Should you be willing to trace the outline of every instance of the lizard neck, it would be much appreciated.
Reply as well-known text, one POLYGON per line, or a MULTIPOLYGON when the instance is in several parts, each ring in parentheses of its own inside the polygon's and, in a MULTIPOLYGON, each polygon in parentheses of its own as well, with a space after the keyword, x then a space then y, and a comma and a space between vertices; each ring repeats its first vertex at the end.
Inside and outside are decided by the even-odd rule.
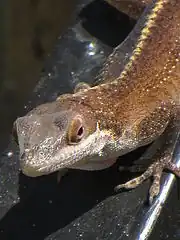
MULTIPOLYGON (((179 91, 178 87, 180 83, 180 64, 179 60, 180 48, 180 0, 159 0, 153 2, 149 7, 144 26, 138 39, 135 50, 134 50, 129 62, 119 76, 114 80, 94 87, 84 92, 77 94, 77 96, 84 104, 88 104, 93 110, 97 118, 102 122, 109 121, 115 124, 123 124, 133 122, 137 117, 140 111, 142 117, 139 121, 148 116, 147 115, 164 102, 177 101, 179 91)), ((117 65, 117 61, 113 63, 117 65)))

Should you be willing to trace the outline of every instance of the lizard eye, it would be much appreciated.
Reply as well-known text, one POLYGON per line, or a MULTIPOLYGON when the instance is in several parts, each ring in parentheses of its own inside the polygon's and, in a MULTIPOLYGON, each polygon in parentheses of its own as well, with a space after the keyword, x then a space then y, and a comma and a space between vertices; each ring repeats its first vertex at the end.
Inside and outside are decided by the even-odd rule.
POLYGON ((79 143, 84 135, 84 128, 82 123, 82 119, 78 116, 79 117, 74 118, 70 124, 70 127, 69 125, 67 136, 69 145, 70 144, 75 144, 79 143))

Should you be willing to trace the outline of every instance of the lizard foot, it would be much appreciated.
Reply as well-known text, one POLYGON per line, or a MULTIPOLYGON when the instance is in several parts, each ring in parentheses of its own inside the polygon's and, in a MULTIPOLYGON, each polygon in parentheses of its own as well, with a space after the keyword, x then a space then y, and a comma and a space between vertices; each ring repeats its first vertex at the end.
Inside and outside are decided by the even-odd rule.
POLYGON ((177 176, 180 177, 180 168, 178 168, 175 164, 170 161, 172 157, 167 157, 155 162, 151 165, 148 168, 143 174, 123 184, 117 185, 115 188, 116 193, 119 190, 123 188, 127 189, 131 189, 135 188, 141 184, 144 181, 151 177, 153 177, 153 182, 150 188, 149 193, 149 203, 152 204, 153 199, 159 194, 160 188, 160 182, 163 170, 166 169, 173 173, 177 176))

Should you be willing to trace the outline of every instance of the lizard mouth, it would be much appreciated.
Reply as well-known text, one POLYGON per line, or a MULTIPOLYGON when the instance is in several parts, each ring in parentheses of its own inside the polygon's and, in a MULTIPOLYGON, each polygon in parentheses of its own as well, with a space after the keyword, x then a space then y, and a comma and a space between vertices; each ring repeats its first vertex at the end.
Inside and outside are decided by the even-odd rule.
POLYGON ((29 144, 29 138, 23 136, 21 137, 22 134, 19 131, 19 135, 20 159, 20 163, 23 174, 27 176, 34 177, 51 174, 52 173, 65 168, 79 169, 86 170, 98 170, 106 168, 114 163, 114 158, 111 162, 107 159, 110 157, 105 155, 102 150, 109 139, 109 134, 108 136, 106 132, 100 131, 98 127, 94 133, 90 135, 83 141, 76 145, 72 145, 64 146, 62 143, 62 136, 58 138, 55 135, 56 141, 54 141, 54 136, 47 137, 37 145, 28 146, 27 141, 29 144))
POLYGON ((45 172, 40 171, 40 169, 39 168, 29 167, 31 166, 27 166, 23 168, 21 168, 24 175, 28 176, 29 177, 36 177, 40 176, 45 175, 45 172))

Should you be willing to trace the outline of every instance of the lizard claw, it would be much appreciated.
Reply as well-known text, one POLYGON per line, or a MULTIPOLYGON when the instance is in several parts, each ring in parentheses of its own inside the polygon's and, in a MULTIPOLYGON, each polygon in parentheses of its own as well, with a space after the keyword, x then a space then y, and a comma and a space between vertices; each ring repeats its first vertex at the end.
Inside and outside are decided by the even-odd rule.
POLYGON ((160 181, 163 169, 163 167, 159 168, 158 167, 154 169, 153 178, 153 182, 150 188, 149 193, 149 204, 151 205, 155 197, 159 194, 160 190, 160 181))
POLYGON ((141 184, 142 182, 146 180, 152 176, 153 178, 153 182, 150 188, 149 193, 149 204, 152 204, 154 198, 159 194, 160 188, 160 182, 162 174, 162 173, 165 168, 169 170, 173 173, 179 176, 180 176, 180 168, 176 167, 173 163, 171 163, 169 158, 164 158, 155 162, 151 165, 149 167, 143 174, 123 184, 117 185, 114 190, 117 192, 118 191, 123 188, 127 189, 131 189, 135 188, 141 184))
POLYGON ((116 193, 118 190, 119 190, 123 188, 126 189, 131 189, 135 188, 142 183, 145 179, 144 180, 144 176, 142 173, 142 175, 127 182, 123 184, 117 185, 115 188, 116 193))
POLYGON ((150 186, 149 195, 149 204, 151 205, 152 204, 155 197, 159 194, 160 190, 160 182, 158 183, 153 183, 151 187, 150 186))
POLYGON ((119 184, 121 185, 117 185, 114 189, 115 192, 117 192, 121 189, 125 188, 125 184, 119 184))

